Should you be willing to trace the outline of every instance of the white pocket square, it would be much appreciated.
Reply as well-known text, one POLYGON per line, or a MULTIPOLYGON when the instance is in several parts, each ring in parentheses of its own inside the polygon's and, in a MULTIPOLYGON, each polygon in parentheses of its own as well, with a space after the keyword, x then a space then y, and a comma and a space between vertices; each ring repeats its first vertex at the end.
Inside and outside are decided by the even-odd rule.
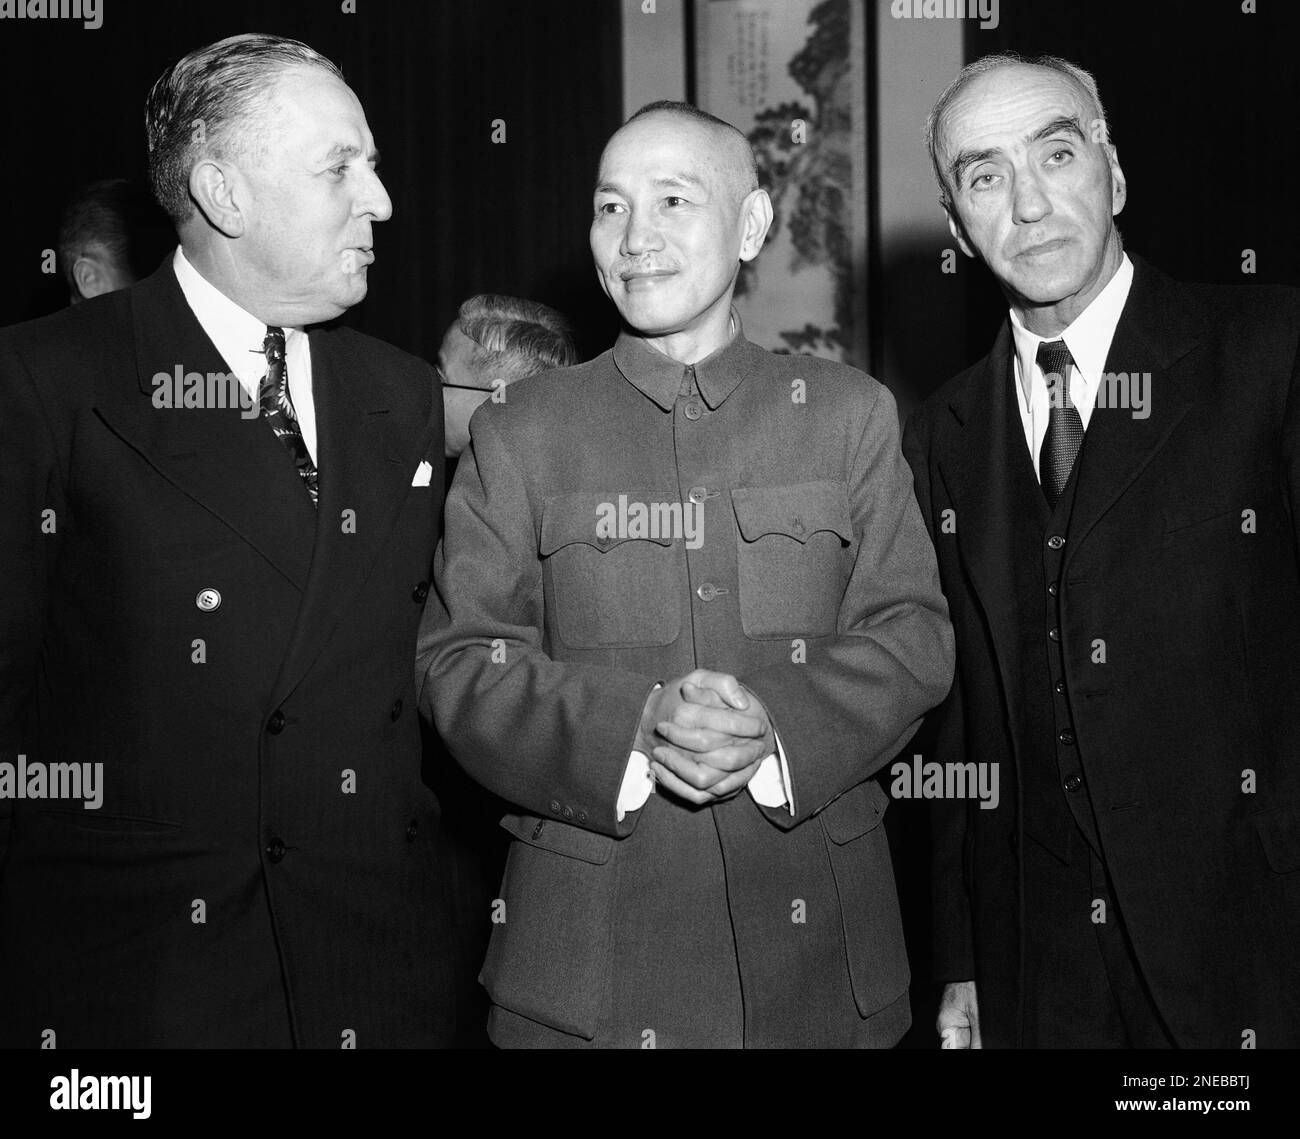
POLYGON ((415 473, 411 486, 415 487, 419 486, 424 487, 429 486, 431 482, 432 470, 431 464, 427 461, 421 461, 415 473))

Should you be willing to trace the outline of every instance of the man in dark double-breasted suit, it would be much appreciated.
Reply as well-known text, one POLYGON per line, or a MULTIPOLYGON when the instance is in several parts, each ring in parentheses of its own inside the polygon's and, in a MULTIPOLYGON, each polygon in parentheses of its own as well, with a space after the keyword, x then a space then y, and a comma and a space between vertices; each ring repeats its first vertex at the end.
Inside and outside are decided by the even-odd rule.
POLYGON ((997 276, 1011 309, 989 355, 939 391, 910 420, 905 440, 957 634, 957 682, 936 716, 937 762, 1000 765, 1002 795, 995 810, 967 801, 936 805, 936 961, 946 988, 939 1026, 951 1045, 1226 1048, 1293 1046, 1300 1042, 1300 596, 1295 512, 1300 484, 1300 295, 1291 289, 1184 286, 1124 249, 1114 223, 1127 191, 1091 76, 1066 61, 990 57, 968 66, 942 96, 931 118, 932 153, 955 238, 997 276))
POLYGON ((420 780, 420 744, 410 663, 439 527, 443 426, 431 368, 394 348, 341 327, 320 326, 365 296, 373 224, 391 215, 362 107, 331 63, 295 41, 245 35, 193 52, 158 80, 148 104, 154 190, 178 223, 182 247, 142 284, 0 334, 1 728, 8 787, 0 806, 0 1042, 11 1047, 429 1045, 445 1040, 455 998, 444 972, 436 866, 437 802, 420 780))

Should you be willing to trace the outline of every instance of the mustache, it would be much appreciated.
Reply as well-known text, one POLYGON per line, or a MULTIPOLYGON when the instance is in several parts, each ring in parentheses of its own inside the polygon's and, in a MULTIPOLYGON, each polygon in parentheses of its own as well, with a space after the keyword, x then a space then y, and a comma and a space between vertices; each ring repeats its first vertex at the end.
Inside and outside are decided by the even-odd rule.
POLYGON ((625 280, 632 276, 656 273, 668 273, 677 271, 677 266, 673 264, 655 261, 639 260, 641 261, 626 261, 618 263, 613 270, 613 275, 621 279, 625 280))

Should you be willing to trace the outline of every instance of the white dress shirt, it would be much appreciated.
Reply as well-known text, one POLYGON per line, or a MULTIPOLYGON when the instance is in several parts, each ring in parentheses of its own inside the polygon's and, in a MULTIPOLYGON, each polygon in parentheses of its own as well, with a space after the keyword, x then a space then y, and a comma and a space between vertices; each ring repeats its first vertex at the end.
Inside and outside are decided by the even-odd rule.
MULTIPOLYGON (((233 301, 203 277, 192 265, 178 246, 173 259, 173 268, 186 301, 230 371, 256 404, 261 382, 267 371, 267 362, 262 348, 268 327, 233 301)), ((308 453, 319 468, 308 334, 301 328, 285 328, 289 392, 308 453)))
POLYGON ((1016 390, 1022 423, 1036 474, 1041 478, 1039 459, 1049 420, 1050 402, 1046 380, 1036 360, 1039 345, 1045 341, 1064 340, 1074 361, 1069 383, 1070 399, 1078 411, 1086 432, 1104 372, 1107 356, 1132 283, 1134 266, 1124 253, 1120 266, 1102 290, 1062 333, 1049 337, 1041 337, 1025 329, 1014 310, 1010 312, 1015 351, 1016 390))

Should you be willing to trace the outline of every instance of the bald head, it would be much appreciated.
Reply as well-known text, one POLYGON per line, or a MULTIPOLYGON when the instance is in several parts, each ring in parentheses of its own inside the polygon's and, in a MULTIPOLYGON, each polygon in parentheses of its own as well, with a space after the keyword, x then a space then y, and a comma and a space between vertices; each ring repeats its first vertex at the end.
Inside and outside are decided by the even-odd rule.
MULTIPOLYGON (((752 147, 746 137, 738 128, 688 103, 662 100, 644 105, 628 119, 624 129, 639 121, 652 119, 672 129, 682 128, 683 124, 707 137, 710 145, 709 165, 720 185, 724 187, 733 205, 739 206, 746 196, 759 187, 757 168, 752 147)), ((618 138, 620 132, 616 132, 611 141, 618 138)))
POLYGON ((659 104, 644 107, 613 135, 602 152, 594 195, 591 247, 602 286, 615 303, 627 324, 675 359, 690 364, 728 340, 730 303, 741 264, 758 255, 773 220, 769 196, 759 187, 751 148, 743 135, 733 127, 686 104, 659 104))

